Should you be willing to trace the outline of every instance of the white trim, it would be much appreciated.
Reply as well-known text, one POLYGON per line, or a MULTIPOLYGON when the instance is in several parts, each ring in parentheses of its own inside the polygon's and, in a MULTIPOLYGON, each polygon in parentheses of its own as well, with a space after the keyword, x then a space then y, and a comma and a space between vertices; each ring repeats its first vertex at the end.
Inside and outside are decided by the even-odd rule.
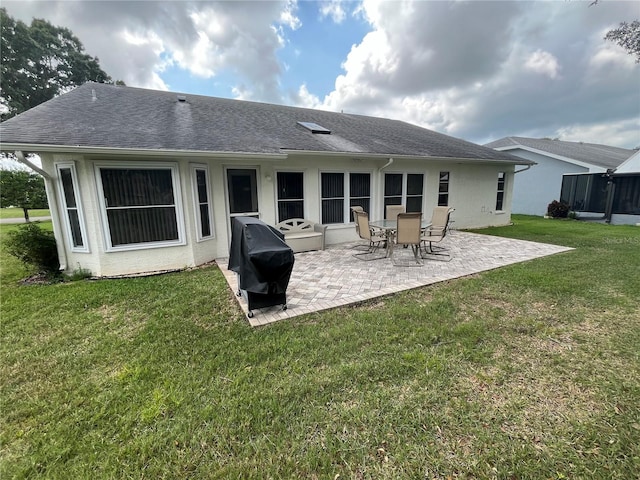
POLYGON ((215 238, 215 223, 213 217, 213 211, 209 167, 205 164, 190 164, 193 205, 195 213, 196 227, 196 234, 197 242, 213 239, 215 238), (202 230, 202 222, 200 208, 200 203, 198 195, 197 171, 202 169, 205 173, 207 204, 209 211, 210 234, 206 236, 203 235, 202 230))
POLYGON ((65 227, 65 232, 69 250, 73 252, 86 253, 90 253, 90 247, 89 247, 84 214, 82 204, 78 179, 74 161, 66 162, 55 163, 57 178, 57 189, 59 203, 64 211, 63 220, 65 227), (74 246, 73 235, 71 225, 69 218, 69 208, 66 202, 66 198, 60 170, 69 169, 71 173, 72 184, 76 205, 76 209, 78 216, 78 220, 83 246, 74 246))
POLYGON ((262 160, 286 160, 289 155, 282 153, 261 153, 213 151, 189 150, 175 150, 171 149, 163 150, 139 148, 107 147, 103 147, 72 145, 38 144, 18 143, 2 143, 0 146, 1 151, 12 152, 16 150, 21 150, 30 153, 34 152, 51 153, 106 155, 130 155, 160 157, 200 157, 234 159, 250 159, 255 160, 257 156, 262 160))
POLYGON ((127 162, 99 162, 94 164, 94 168, 96 183, 96 191, 97 191, 104 236, 105 252, 115 252, 159 248, 186 245, 186 240, 182 196, 180 186, 180 180, 179 167, 177 162, 157 162, 153 163, 139 162, 127 162), (113 246, 111 243, 111 237, 102 183, 101 169, 110 169, 171 170, 171 173, 178 235, 178 239, 173 241, 151 242, 113 246))
MULTIPOLYGON (((558 160, 588 169, 599 169, 603 172, 605 172, 607 168, 596 164, 581 161, 568 157, 551 153, 546 151, 518 144, 518 145, 499 147, 495 147, 494 150, 501 151, 517 150, 519 149, 531 152, 539 155, 558 160)), ((594 171, 593 173, 602 173, 599 171, 594 171)))

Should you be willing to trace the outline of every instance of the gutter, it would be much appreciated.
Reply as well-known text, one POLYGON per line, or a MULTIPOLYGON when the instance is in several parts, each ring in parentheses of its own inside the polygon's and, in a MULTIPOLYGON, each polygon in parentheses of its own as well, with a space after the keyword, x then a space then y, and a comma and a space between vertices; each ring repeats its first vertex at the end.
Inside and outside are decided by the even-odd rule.
POLYGON ((533 165, 528 165, 524 168, 519 170, 513 171, 514 175, 518 173, 520 173, 529 170, 532 166, 533 165))
POLYGON ((163 150, 136 148, 102 147, 92 147, 76 145, 31 144, 11 143, 3 143, 0 147, 2 151, 6 151, 27 150, 34 153, 62 153, 67 154, 72 153, 94 155, 142 155, 156 157, 200 157, 234 159, 249 159, 254 160, 257 156, 264 160, 284 160, 288 158, 288 154, 278 153, 242 152, 208 151, 194 150, 163 150))
MULTIPOLYGON (((54 180, 50 175, 39 167, 35 165, 25 157, 22 151, 16 150, 14 153, 18 161, 26 165, 44 177, 45 185, 46 195, 49 200, 49 209, 51 213, 53 228, 55 237, 62 239, 63 237, 59 229, 61 223, 60 214, 56 200, 56 188, 54 180)), ((65 249, 63 243, 56 241, 59 262, 61 271, 65 271, 67 268, 67 259, 65 249)))

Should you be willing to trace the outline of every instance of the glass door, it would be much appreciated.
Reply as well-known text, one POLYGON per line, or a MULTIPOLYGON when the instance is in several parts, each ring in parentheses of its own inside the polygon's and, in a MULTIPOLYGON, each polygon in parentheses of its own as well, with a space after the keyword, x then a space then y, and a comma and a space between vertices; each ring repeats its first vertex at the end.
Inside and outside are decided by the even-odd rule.
POLYGON ((259 218, 258 194, 257 179, 258 177, 256 168, 237 168, 227 170, 227 186, 230 222, 232 218, 238 216, 249 216, 259 218))

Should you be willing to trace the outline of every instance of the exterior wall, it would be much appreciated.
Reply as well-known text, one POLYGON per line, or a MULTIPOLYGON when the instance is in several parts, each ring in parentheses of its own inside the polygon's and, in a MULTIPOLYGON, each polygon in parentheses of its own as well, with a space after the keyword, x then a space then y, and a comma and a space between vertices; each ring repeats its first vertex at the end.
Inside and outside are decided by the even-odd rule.
MULTIPOLYGON (((192 158, 97 157, 57 154, 42 156, 43 167, 54 179, 49 201, 56 203, 60 211, 59 218, 54 218, 54 229, 69 272, 79 267, 89 269, 95 276, 109 276, 153 272, 194 266, 228 256, 230 240, 230 222, 226 174, 228 168, 256 168, 258 181, 259 218, 269 224, 277 224, 277 172, 302 172, 304 176, 304 218, 321 223, 320 176, 322 172, 370 173, 372 181, 370 219, 383 218, 384 173, 424 173, 423 206, 424 217, 429 219, 438 199, 439 171, 450 171, 449 205, 456 209, 452 217, 455 229, 510 224, 514 166, 501 164, 477 164, 452 161, 434 161, 399 159, 385 167, 387 159, 361 159, 291 154, 287 160, 256 159, 192 158), (176 245, 117 251, 108 251, 103 207, 98 195, 97 164, 104 165, 110 162, 169 163, 178 165, 178 177, 184 227, 184 245, 176 245), (60 199, 56 167, 57 163, 72 163, 75 167, 78 180, 78 196, 84 216, 87 252, 72 252, 64 218, 66 214, 60 199), (191 169, 195 165, 205 165, 209 172, 212 237, 198 241, 197 236, 197 218, 191 169), (504 211, 495 211, 498 177, 500 171, 506 172, 504 211)), ((350 217, 346 224, 329 224, 326 234, 326 244, 332 244, 358 240, 350 217)))
POLYGON ((618 214, 612 214, 610 223, 614 225, 635 225, 640 227, 640 215, 618 214))
POLYGON ((566 173, 587 173, 589 169, 556 159, 520 149, 507 151, 511 154, 538 163, 527 170, 516 174, 515 178, 512 209, 513 213, 535 215, 542 216, 546 214, 548 204, 555 200, 559 200, 562 183, 562 175, 566 173))

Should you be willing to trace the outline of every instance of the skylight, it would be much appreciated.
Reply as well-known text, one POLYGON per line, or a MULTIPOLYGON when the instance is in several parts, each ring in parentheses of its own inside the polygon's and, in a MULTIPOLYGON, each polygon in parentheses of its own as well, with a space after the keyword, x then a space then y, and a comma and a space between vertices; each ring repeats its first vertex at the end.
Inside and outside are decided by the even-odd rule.
POLYGON ((297 123, 311 132, 311 133, 316 134, 330 134, 331 132, 330 130, 315 123, 311 122, 306 122, 298 121, 297 123))

